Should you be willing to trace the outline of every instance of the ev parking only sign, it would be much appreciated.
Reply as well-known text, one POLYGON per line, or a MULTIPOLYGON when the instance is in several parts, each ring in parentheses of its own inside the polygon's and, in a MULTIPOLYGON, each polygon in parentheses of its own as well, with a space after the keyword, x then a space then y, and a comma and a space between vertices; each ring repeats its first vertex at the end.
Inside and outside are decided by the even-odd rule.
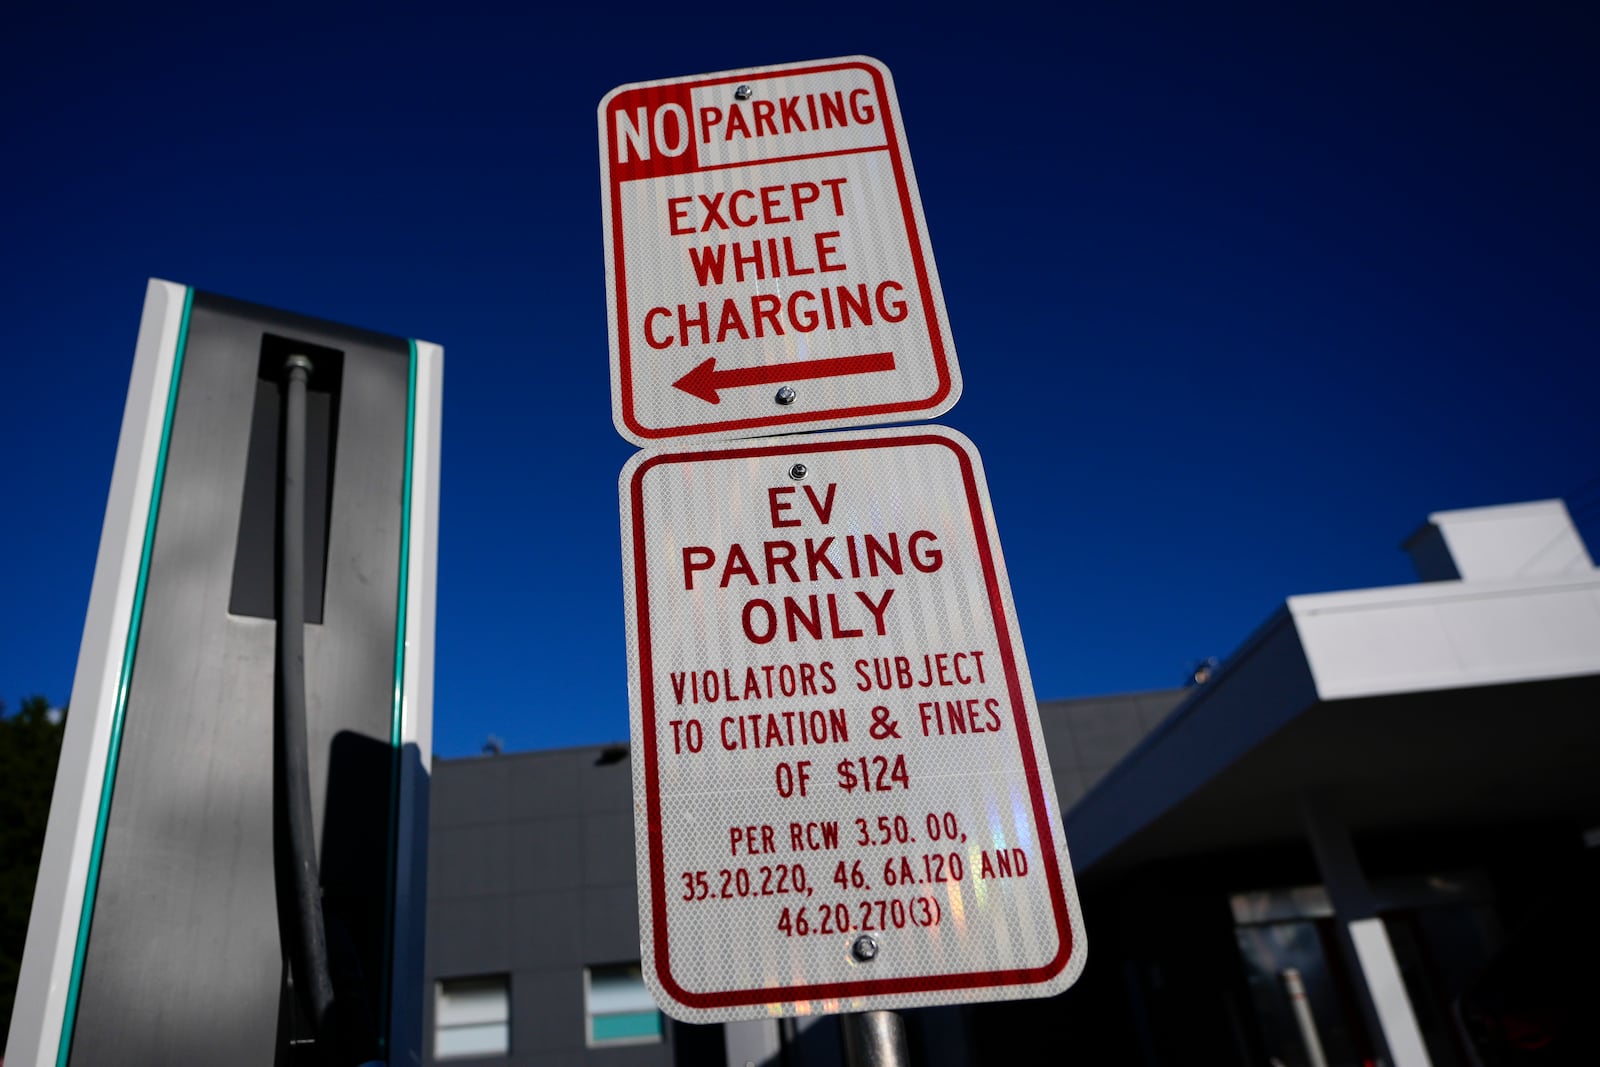
POLYGON ((640 446, 927 419, 949 409, 961 392, 961 379, 891 76, 882 64, 865 56, 623 85, 605 96, 598 109, 614 422, 621 435, 640 446))
POLYGON ((692 1022, 912 1007, 1054 994, 1070 985, 1084 965, 1083 930, 1040 724, 980 461, 969 440, 954 431, 932 426, 819 434, 637 454, 620 478, 643 964, 646 980, 668 1014, 692 1022))

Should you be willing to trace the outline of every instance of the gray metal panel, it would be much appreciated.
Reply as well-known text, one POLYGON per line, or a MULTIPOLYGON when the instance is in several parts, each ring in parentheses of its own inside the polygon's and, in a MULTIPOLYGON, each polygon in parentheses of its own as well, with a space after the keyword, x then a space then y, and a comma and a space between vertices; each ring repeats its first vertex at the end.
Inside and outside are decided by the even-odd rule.
POLYGON ((569 1051, 555 1052, 545 1051, 521 1056, 514 1056, 507 1062, 518 1067, 579 1067, 586 1067, 591 1061, 587 1059, 583 1051, 569 1051))
POLYGON ((634 830, 631 812, 586 816, 583 821, 583 870, 585 883, 590 886, 620 884, 633 886, 636 880, 636 860, 633 848, 634 830))
POLYGON ((511 901, 512 963, 517 968, 576 968, 586 964, 582 949, 582 932, 580 924, 572 921, 571 917, 582 914, 583 893, 576 889, 516 895, 511 901))
POLYGON ((1187 690, 1174 690, 1044 702, 1039 705, 1041 721, 1060 800, 1064 808, 1072 805, 1147 735, 1189 694, 1187 690))
POLYGON ((1064 812, 1073 806, 1107 773, 1189 695, 1190 690, 1179 689, 1133 694, 1042 702, 1038 707, 1060 806, 1064 812))
POLYGON ((587 964, 620 963, 640 959, 640 941, 636 888, 631 885, 590 889, 584 893, 582 905, 582 949, 587 964))
MULTIPOLYGON (((676 1062, 670 1040, 658 1044, 647 1044, 615 1047, 602 1047, 587 1050, 581 1062, 588 1067, 662 1067, 676 1062)), ((672 1033, 673 1021, 665 1018, 664 1025, 668 1034, 672 1033)), ((540 1067, 546 1067, 546 1061, 540 1061, 540 1067)), ((703 1061, 691 1061, 697 1065, 703 1061)))
POLYGON ((429 898, 429 974, 436 977, 466 977, 507 973, 510 969, 510 898, 505 895, 485 898, 445 900, 429 898))
POLYGON ((568 1050, 556 1052, 545 1051, 519 1056, 513 1056, 508 1062, 520 1067, 584 1067, 593 1061, 589 1060, 583 1051, 568 1050))
POLYGON ((1056 763, 1052 756, 1052 774, 1057 794, 1058 803, 1063 811, 1070 809, 1087 791, 1087 784, 1084 773, 1070 764, 1056 763))
MULTIPOLYGON (((1053 776, 1059 781, 1063 770, 1077 770, 1079 763, 1075 741, 1067 723, 1061 702, 1042 702, 1038 705, 1042 732, 1053 776)), ((1063 809, 1071 804, 1062 797, 1063 809)), ((1058 784, 1058 796, 1061 791, 1058 784)))
POLYGON ((442 899, 506 895, 511 889, 509 849, 510 835, 508 826, 501 822, 456 827, 432 841, 430 849, 430 896, 442 899))
POLYGON ((527 1053, 550 1051, 581 1051, 585 1045, 583 989, 581 976, 566 970, 518 971, 512 980, 512 1051, 519 1059, 527 1053))
POLYGON ((1152 731, 1158 726, 1191 694, 1187 688, 1142 694, 1139 699, 1140 716, 1147 731, 1152 731))
POLYGON ((510 817, 521 819, 538 819, 577 814, 582 810, 583 795, 579 785, 585 765, 593 766, 594 755, 587 751, 581 759, 565 754, 555 754, 534 758, 519 758, 514 762, 518 772, 510 778, 510 817))
POLYGON ((1086 700, 1070 703, 1065 710, 1068 727, 1074 740, 1079 768, 1096 776, 1111 767, 1134 747, 1147 731, 1138 713, 1137 703, 1126 700, 1086 700))
POLYGON ((582 858, 586 847, 583 837, 582 823, 576 817, 521 821, 511 824, 510 841, 513 888, 518 892, 581 887, 585 880, 582 858))
MULTIPOLYGON (((123 740, 73 1044, 74 1065, 272 1064, 282 971, 272 857, 272 622, 228 616, 227 607, 262 329, 286 332, 346 352, 324 626, 307 628, 312 781, 325 784, 335 735, 343 730, 388 745, 408 366, 405 343, 203 295, 195 297, 123 740)), ((320 829, 327 794, 319 787, 312 796, 320 829)))
POLYGON ((440 762, 436 769, 436 786, 430 820, 434 827, 450 827, 503 820, 506 814, 510 761, 497 758, 485 758, 480 760, 440 762))

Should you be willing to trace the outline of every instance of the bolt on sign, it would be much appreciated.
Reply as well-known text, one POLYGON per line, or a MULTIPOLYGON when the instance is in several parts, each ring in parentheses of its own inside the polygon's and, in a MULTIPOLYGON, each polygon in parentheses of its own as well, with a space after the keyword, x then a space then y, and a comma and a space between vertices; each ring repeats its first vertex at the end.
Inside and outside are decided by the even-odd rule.
POLYGON ((1086 946, 1057 801, 980 459, 970 441, 952 430, 929 426, 830 433, 636 454, 620 478, 642 948, 646 980, 669 1015, 691 1022, 897 1008, 1049 995, 1065 990, 1082 970, 1086 946))
POLYGON ((642 446, 692 438, 730 438, 931 418, 953 406, 962 384, 892 80, 886 66, 865 56, 623 85, 605 96, 598 108, 614 422, 622 436, 642 446))

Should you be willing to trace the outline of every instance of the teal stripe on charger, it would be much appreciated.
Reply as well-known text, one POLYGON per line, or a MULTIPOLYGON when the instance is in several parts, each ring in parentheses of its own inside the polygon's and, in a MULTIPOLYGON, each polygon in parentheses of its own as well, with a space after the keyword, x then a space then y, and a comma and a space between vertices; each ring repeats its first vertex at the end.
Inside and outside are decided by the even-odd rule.
POLYGON ((57 1067, 66 1067, 69 1058, 94 907, 118 763, 130 682, 136 654, 174 417, 190 321, 194 290, 185 286, 185 295, 145 528, 138 575, 114 703, 110 737, 99 802, 98 811, 57 1056, 57 1067))
POLYGON ((416 391, 418 363, 417 342, 412 338, 408 341, 409 363, 404 462, 401 501, 402 514, 391 715, 391 772, 389 806, 389 837, 387 851, 387 887, 385 925, 386 937, 382 987, 379 1047, 387 1051, 390 1037, 393 964, 398 870, 399 798, 403 748, 404 675, 406 659, 405 636, 407 630, 415 428, 416 391))

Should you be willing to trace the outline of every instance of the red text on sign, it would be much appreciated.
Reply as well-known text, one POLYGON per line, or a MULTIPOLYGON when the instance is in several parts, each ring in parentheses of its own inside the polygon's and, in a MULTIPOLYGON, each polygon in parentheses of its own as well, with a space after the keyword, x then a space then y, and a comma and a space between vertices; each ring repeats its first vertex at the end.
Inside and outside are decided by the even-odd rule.
POLYGON ((826 231, 813 234, 815 257, 808 259, 803 250, 797 258, 793 236, 768 238, 764 241, 736 242, 687 249, 698 285, 723 284, 731 258, 734 281, 743 282, 749 277, 757 280, 808 275, 820 272, 835 272, 847 269, 847 265, 836 260, 839 231, 826 231))
MULTIPOLYGON (((919 573, 933 574, 943 566, 943 553, 937 546, 938 536, 929 530, 915 530, 902 544, 898 533, 892 531, 882 537, 870 533, 818 539, 804 538, 801 542, 774 540, 761 542, 759 548, 734 543, 723 552, 717 586, 726 589, 736 579, 742 579, 748 586, 773 585, 783 578, 792 583, 815 582, 826 579, 877 577, 887 574, 904 575, 906 562, 919 573), (835 542, 843 543, 845 559, 839 560, 835 542), (751 561, 752 551, 760 564, 760 571, 751 561)), ((693 591, 697 576, 716 567, 720 556, 711 546, 686 546, 681 550, 684 590, 693 591)))
POLYGON ((808 663, 755 666, 746 667, 741 679, 728 669, 669 673, 669 678, 677 704, 730 702, 768 698, 780 695, 785 697, 833 694, 837 688, 833 665, 829 660, 816 664, 808 663))
POLYGON ((838 821, 821 822, 791 823, 789 827, 791 850, 795 852, 829 850, 835 849, 839 846, 838 821))
POLYGON ((720 130, 720 140, 747 139, 767 135, 799 133, 852 125, 870 125, 877 119, 870 89, 856 88, 846 95, 843 90, 781 97, 776 100, 757 99, 746 105, 734 103, 725 111, 720 107, 704 106, 699 109, 700 141, 709 143, 720 130))
POLYGON ((1001 729, 1002 721, 998 713, 999 701, 993 698, 971 698, 966 700, 923 702, 917 704, 924 736, 939 736, 960 734, 994 732, 1001 729))
POLYGON ((745 854, 756 855, 775 851, 775 833, 772 825, 762 825, 740 826, 731 827, 729 832, 730 842, 730 854, 740 855, 742 849, 745 854))
POLYGON ((897 323, 908 318, 908 305, 900 296, 905 289, 898 281, 886 280, 869 289, 868 284, 828 286, 815 292, 804 289, 792 290, 787 299, 771 293, 754 294, 745 299, 725 298, 718 306, 714 322, 709 302, 678 303, 675 310, 666 306, 653 307, 645 313, 643 327, 645 343, 655 350, 726 342, 731 336, 745 341, 773 336, 785 336, 787 332, 809 333, 822 326, 829 330, 873 325, 875 312, 884 322, 897 323))
POLYGON ((748 228, 759 223, 774 224, 804 221, 806 207, 821 201, 824 210, 831 206, 834 217, 844 217, 845 211, 841 189, 848 179, 841 177, 814 182, 800 182, 723 192, 669 198, 667 202, 669 230, 674 235, 687 235, 719 229, 748 228), (823 198, 824 187, 832 196, 823 198))
POLYGON ((968 652, 924 654, 919 677, 910 658, 904 656, 884 657, 855 661, 854 668, 859 678, 856 688, 865 693, 875 688, 884 690, 913 688, 946 687, 985 682, 982 650, 968 652), (971 668, 966 664, 970 658, 971 668))

